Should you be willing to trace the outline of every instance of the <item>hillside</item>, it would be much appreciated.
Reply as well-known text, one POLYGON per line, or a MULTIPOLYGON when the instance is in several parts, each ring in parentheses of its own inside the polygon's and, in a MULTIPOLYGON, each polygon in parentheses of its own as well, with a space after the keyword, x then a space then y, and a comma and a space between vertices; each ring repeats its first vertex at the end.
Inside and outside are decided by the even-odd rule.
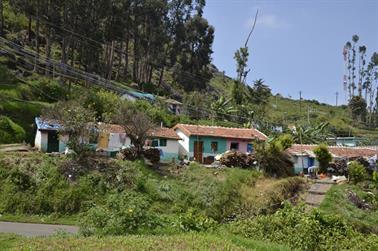
MULTIPOLYGON (((64 11, 73 16, 81 16, 75 10, 74 2, 68 11, 60 5, 56 6, 57 13, 44 13, 45 16, 39 18, 30 13, 39 6, 25 6, 15 1, 4 1, 5 34, 0 41, 1 52, 0 59, 0 113, 13 121, 2 119, 0 130, 3 136, 3 144, 24 141, 32 144, 34 131, 34 117, 40 114, 44 108, 55 102, 86 97, 84 103, 88 104, 94 100, 99 103, 98 90, 105 90, 118 96, 131 88, 161 96, 170 97, 182 102, 185 112, 180 116, 174 116, 161 104, 145 105, 141 106, 153 119, 156 124, 162 123, 169 127, 179 122, 240 127, 253 125, 269 135, 275 134, 274 128, 281 127, 287 132, 289 125, 317 125, 323 122, 329 122, 328 133, 335 136, 352 136, 363 137, 363 144, 376 144, 378 139, 378 129, 369 128, 363 123, 353 119, 348 108, 344 106, 336 107, 320 103, 315 100, 293 100, 276 95, 266 97, 263 103, 251 103, 248 99, 239 104, 232 97, 234 81, 220 72, 215 66, 210 64, 210 51, 205 48, 199 48, 206 56, 201 60, 192 56, 188 59, 183 59, 184 55, 197 54, 186 47, 197 43, 196 39, 206 39, 212 44, 211 26, 203 19, 194 14, 184 25, 188 29, 181 39, 186 39, 189 45, 180 40, 182 47, 173 49, 169 60, 161 55, 159 44, 153 47, 140 43, 139 39, 153 39, 149 42, 157 42, 155 37, 144 37, 146 34, 133 31, 126 44, 117 37, 112 36, 114 31, 107 19, 109 13, 103 13, 96 7, 93 11, 102 14, 93 27, 99 26, 98 37, 81 29, 80 25, 86 26, 85 20, 80 19, 78 24, 67 23, 64 29, 60 26, 64 19, 64 11), (196 38, 189 31, 195 23, 198 29, 203 28, 201 36, 196 38), (187 61, 196 60, 192 65, 202 64, 206 71, 195 69, 187 61), (140 62, 135 59, 139 54, 151 62, 140 62), (45 18, 52 14, 57 22, 52 24, 45 18), (20 135, 20 139, 8 139, 15 131, 20 135), (68 37, 72 39, 72 43, 64 44, 68 37), (219 104, 222 96, 228 101, 219 104), (23 133, 17 125, 22 126, 23 133), (114 39, 109 42, 108 37, 114 39)), ((122 25, 151 28, 139 19, 134 23, 129 20, 122 25)), ((164 34, 165 39, 171 40, 174 45, 177 41, 168 34, 164 34)), ((242 94, 248 96, 248 89, 244 86, 240 86, 242 94)), ((169 6, 164 6, 168 12, 175 11, 169 6)), ((155 24, 163 30, 166 27, 155 24)), ((98 109, 103 104, 97 104, 98 109)), ((158 13, 163 16, 167 14, 158 13)))
MULTIPOLYGON (((303 100, 301 101, 283 97, 279 94, 270 97, 264 116, 264 119, 269 123, 281 125, 285 126, 297 124, 317 124, 323 122, 330 122, 330 131, 337 136, 353 136, 365 138, 367 144, 376 144, 378 137, 378 128, 367 128, 364 124, 359 122, 352 118, 350 111, 347 106, 343 105, 338 107, 327 104, 321 103, 316 100, 303 100)), ((217 95, 223 95, 228 98, 232 98, 232 89, 234 81, 230 78, 219 73, 214 75, 209 84, 217 95)))

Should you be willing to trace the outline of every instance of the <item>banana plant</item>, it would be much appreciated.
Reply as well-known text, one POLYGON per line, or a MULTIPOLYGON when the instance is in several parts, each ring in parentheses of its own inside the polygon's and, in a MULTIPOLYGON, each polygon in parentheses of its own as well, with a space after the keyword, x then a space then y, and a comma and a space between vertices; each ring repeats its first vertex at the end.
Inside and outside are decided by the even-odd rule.
POLYGON ((211 105, 211 107, 213 119, 216 118, 224 119, 229 115, 233 114, 237 112, 237 109, 232 106, 231 103, 231 99, 227 99, 223 96, 221 96, 218 100, 214 101, 211 105))
POLYGON ((327 131, 327 127, 329 126, 329 122, 325 122, 319 124, 315 126, 305 126, 297 125, 293 127, 291 133, 293 137, 295 143, 310 144, 318 144, 324 142, 325 142, 327 137, 331 136, 327 131))

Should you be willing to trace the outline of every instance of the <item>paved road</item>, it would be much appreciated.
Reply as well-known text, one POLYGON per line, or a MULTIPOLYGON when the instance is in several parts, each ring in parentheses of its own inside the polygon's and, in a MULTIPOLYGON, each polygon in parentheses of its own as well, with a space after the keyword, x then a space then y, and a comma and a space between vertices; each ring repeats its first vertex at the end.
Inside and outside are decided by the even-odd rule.
POLYGON ((56 225, 44 224, 19 223, 7 222, 0 222, 0 233, 12 233, 24 236, 32 237, 33 236, 47 236, 55 234, 58 231, 63 231, 69 233, 73 233, 73 234, 78 232, 79 228, 75 226, 56 225))

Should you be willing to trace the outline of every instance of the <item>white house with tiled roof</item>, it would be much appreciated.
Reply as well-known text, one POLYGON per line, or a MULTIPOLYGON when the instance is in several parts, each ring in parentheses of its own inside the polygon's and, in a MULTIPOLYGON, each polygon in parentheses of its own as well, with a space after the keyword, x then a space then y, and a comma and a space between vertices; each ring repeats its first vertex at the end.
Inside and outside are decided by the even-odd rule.
POLYGON ((215 126, 189 125, 187 124, 178 124, 173 128, 181 139, 179 142, 179 153, 183 158, 196 160, 201 163, 211 163, 216 155, 226 152, 228 150, 235 150, 247 153, 253 151, 253 141, 264 141, 268 138, 266 135, 256 129, 238 128, 231 128, 215 126))
MULTIPOLYGON (((286 151, 293 157, 295 173, 306 172, 309 167, 314 166, 318 166, 319 164, 313 151, 318 146, 316 145, 295 144, 290 148, 286 151)), ((359 157, 363 157, 367 159, 378 156, 378 149, 371 147, 351 147, 333 146, 329 146, 328 149, 334 159, 340 159, 342 158, 347 160, 359 157)))
MULTIPOLYGON (((178 142, 180 138, 173 129, 164 127, 159 127, 151 129, 148 133, 148 140, 146 140, 146 147, 156 148, 160 150, 160 159, 163 161, 172 161, 172 159, 178 159, 178 152, 179 146, 178 142)), ((99 129, 99 137, 97 147, 98 151, 103 151, 108 153, 108 155, 113 156, 119 151, 123 148, 131 147, 132 145, 130 138, 127 135, 123 127, 119 125, 113 124, 108 124, 100 123, 98 127, 99 129)))

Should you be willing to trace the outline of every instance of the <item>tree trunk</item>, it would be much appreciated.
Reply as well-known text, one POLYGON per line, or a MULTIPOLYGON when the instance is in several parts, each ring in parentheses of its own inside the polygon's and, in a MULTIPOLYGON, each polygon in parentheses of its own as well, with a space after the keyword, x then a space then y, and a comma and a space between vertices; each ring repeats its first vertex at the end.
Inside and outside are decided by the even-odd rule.
POLYGON ((51 28, 47 28, 46 41, 45 52, 47 60, 46 70, 45 71, 45 75, 50 75, 50 65, 51 49, 51 28))
POLYGON ((123 40, 121 40, 120 44, 120 48, 118 52, 118 64, 117 71, 115 79, 119 80, 121 75, 122 57, 123 59, 123 40))
POLYGON ((129 51, 128 52, 129 48, 129 35, 127 30, 125 45, 125 58, 124 73, 124 77, 126 78, 128 77, 128 73, 129 57, 129 53, 128 55, 129 51))
POLYGON ((32 33, 31 35, 32 31, 32 18, 31 14, 28 18, 28 40, 30 44, 32 40, 32 33))
POLYGON ((153 72, 153 68, 154 67, 150 66, 150 70, 148 80, 149 83, 151 83, 152 79, 153 72))
POLYGON ((0 36, 4 36, 4 11, 3 0, 0 0, 0 36))
POLYGON ((37 0, 36 11, 36 39, 35 37, 36 43, 36 49, 37 55, 35 60, 34 71, 37 71, 37 67, 39 56, 40 51, 39 44, 39 35, 40 31, 39 8, 39 0, 37 0))
POLYGON ((164 65, 163 65, 160 72, 159 80, 158 84, 158 88, 160 88, 162 84, 163 78, 165 67, 164 65))
POLYGON ((108 64, 108 66, 107 79, 111 80, 113 67, 114 55, 114 46, 115 42, 114 39, 111 43, 109 59, 108 64))

